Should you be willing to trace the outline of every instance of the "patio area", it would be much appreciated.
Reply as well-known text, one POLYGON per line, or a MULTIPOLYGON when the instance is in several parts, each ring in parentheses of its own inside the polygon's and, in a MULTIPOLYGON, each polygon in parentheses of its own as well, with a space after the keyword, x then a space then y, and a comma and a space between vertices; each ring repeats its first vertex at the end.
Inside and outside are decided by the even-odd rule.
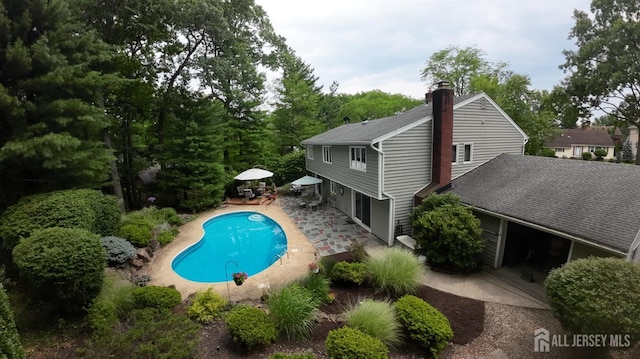
POLYGON ((343 252, 348 250, 350 245, 355 242, 362 244, 368 248, 386 245, 381 240, 359 225, 350 220, 345 214, 330 206, 325 202, 318 207, 300 206, 301 198, 290 196, 279 196, 276 202, 313 245, 321 256, 325 256, 343 252))

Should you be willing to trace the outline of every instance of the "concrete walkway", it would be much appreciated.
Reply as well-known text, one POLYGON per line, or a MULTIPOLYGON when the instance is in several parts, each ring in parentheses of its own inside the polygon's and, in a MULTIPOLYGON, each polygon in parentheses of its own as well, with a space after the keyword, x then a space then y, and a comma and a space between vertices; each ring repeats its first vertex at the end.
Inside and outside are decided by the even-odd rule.
MULTIPOLYGON (((358 225, 350 221, 346 215, 336 209, 326 206, 313 210, 299 205, 300 200, 295 197, 282 197, 278 203, 322 256, 343 252, 347 250, 351 243, 356 242, 363 244, 368 251, 376 250, 387 247, 382 241, 358 225)), ((425 280, 425 284, 435 289, 450 293, 483 301, 532 308, 549 309, 548 305, 543 301, 532 296, 508 282, 495 275, 494 270, 487 269, 477 273, 466 275, 453 275, 429 271, 425 280)))

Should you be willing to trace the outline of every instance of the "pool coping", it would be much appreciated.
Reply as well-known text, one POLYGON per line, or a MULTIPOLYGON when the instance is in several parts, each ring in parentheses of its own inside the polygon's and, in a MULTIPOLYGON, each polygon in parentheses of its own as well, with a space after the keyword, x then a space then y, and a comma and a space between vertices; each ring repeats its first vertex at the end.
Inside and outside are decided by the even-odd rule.
POLYGON ((150 285, 168 286, 172 285, 179 291, 184 299, 195 292, 212 288, 220 294, 234 302, 246 299, 259 299, 268 288, 281 286, 293 281, 307 274, 309 263, 319 259, 319 255, 313 245, 279 205, 272 203, 264 206, 238 205, 229 206, 224 205, 214 210, 201 213, 196 219, 179 227, 179 233, 173 241, 155 254, 148 268, 151 279, 150 285), (263 271, 248 278, 242 286, 236 286, 233 282, 213 283, 204 283, 191 281, 180 276, 172 270, 171 263, 175 256, 201 239, 204 233, 203 224, 211 218, 218 215, 233 212, 257 212, 271 218, 281 226, 287 237, 287 254, 263 271))

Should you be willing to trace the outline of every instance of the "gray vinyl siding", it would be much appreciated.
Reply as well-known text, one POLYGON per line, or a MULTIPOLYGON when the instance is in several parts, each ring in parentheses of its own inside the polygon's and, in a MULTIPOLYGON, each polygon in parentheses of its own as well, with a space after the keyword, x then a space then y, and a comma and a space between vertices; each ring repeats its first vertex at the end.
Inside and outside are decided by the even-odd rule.
POLYGON ((353 188, 360 192, 372 197, 378 198, 378 153, 369 146, 364 146, 366 149, 366 172, 355 170, 350 168, 349 159, 349 146, 331 146, 332 164, 323 163, 322 152, 322 146, 314 144, 313 148, 314 156, 313 160, 306 158, 306 167, 308 171, 318 174, 328 179, 343 185, 343 186, 353 188))
POLYGON ((370 228, 372 234, 382 239, 385 243, 389 243, 387 238, 389 237, 389 211, 390 201, 388 200, 378 201, 380 200, 371 199, 371 224, 370 228))
POLYGON ((579 242, 574 242, 570 260, 574 260, 582 258, 585 258, 589 256, 604 257, 615 257, 619 258, 622 257, 618 254, 611 252, 579 242))
POLYGON ((484 110, 481 104, 485 100, 481 98, 454 110, 453 144, 458 144, 457 164, 452 165, 452 178, 455 178, 479 166, 502 153, 522 155, 524 145, 524 137, 500 112, 487 101, 484 110), (463 163, 465 144, 472 144, 472 163, 463 163))
POLYGON ((498 239, 498 235, 500 227, 500 218, 473 211, 474 216, 481 221, 482 233, 483 238, 486 240, 486 246, 481 255, 481 262, 492 267, 494 266, 495 257, 497 252, 498 239))
POLYGON ((395 217, 392 222, 395 227, 398 219, 403 226, 405 233, 410 233, 411 228, 409 219, 409 215, 413 208, 413 195, 431 181, 432 135, 432 121, 428 121, 409 130, 399 134, 383 142, 382 147, 384 154, 383 162, 384 166, 384 185, 383 192, 395 198, 395 217))

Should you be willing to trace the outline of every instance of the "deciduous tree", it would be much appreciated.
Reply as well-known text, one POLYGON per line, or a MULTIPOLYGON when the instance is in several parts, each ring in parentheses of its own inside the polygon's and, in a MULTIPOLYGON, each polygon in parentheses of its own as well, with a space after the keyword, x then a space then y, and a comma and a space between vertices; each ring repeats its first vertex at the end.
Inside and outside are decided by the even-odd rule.
MULTIPOLYGON (((619 120, 640 127, 640 59, 637 55, 640 51, 640 2, 633 0, 592 0, 590 10, 591 14, 581 10, 574 10, 575 24, 569 35, 570 39, 574 39, 577 49, 563 51, 567 61, 560 67, 570 74, 564 83, 576 103, 582 105, 584 111, 597 110, 616 116, 619 120)), ((640 166, 640 151, 637 151, 636 164, 640 166)))

